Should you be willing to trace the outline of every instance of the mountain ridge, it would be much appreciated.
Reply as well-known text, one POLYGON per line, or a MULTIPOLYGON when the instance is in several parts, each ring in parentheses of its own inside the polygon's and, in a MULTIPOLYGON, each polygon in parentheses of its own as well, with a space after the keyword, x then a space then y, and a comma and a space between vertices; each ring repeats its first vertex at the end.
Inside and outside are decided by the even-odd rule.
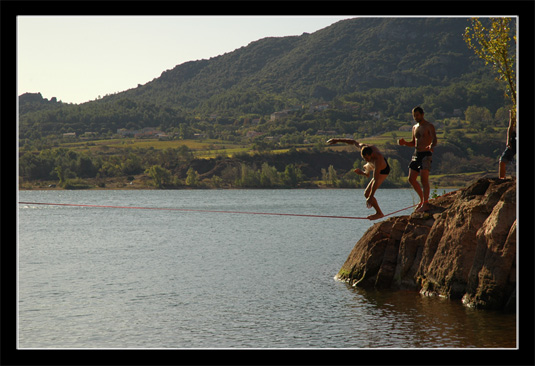
MULTIPOLYGON (((416 104, 425 104, 426 100, 453 86, 466 89, 473 95, 473 99, 487 99, 484 105, 493 111, 505 105, 501 91, 491 74, 463 43, 462 32, 468 23, 466 18, 354 18, 340 21, 313 33, 297 36, 261 38, 233 51, 208 59, 186 62, 164 71, 160 76, 143 85, 92 101, 74 105, 59 103, 52 108, 48 105, 46 114, 41 113, 41 106, 29 108, 24 94, 19 97, 22 136, 32 127, 45 133, 71 130, 78 131, 96 129, 114 131, 131 123, 139 127, 160 126, 168 129, 181 123, 193 124, 196 119, 216 114, 233 120, 240 116, 251 114, 264 116, 292 106, 335 101, 350 102, 364 108, 379 109, 382 101, 397 105, 381 113, 391 117, 410 110, 416 104), (397 91, 381 97, 375 107, 366 104, 368 100, 377 100, 377 93, 396 88, 413 95, 408 97, 397 91)), ((458 108, 465 109, 470 98, 460 97, 458 108)))

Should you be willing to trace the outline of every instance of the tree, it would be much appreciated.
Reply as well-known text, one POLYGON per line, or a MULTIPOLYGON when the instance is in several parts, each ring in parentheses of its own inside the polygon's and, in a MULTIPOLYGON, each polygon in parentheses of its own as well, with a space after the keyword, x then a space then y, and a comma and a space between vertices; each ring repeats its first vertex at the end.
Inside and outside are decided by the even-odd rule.
POLYGON ((336 170, 333 166, 334 165, 329 165, 328 170, 322 169, 322 180, 326 182, 329 185, 336 188, 339 182, 336 170))
POLYGON ((404 184, 404 180, 403 182, 402 179, 404 176, 404 172, 399 161, 396 159, 391 158, 387 158, 387 161, 390 167, 391 167, 391 171, 388 178, 392 183, 399 184, 404 184))
POLYGON ((185 123, 180 123, 179 126, 179 138, 182 140, 187 139, 191 137, 191 130, 189 126, 185 123))
POLYGON ((78 157, 77 162, 77 175, 82 178, 87 178, 96 176, 97 173, 99 168, 94 164, 92 159, 88 156, 86 156, 82 155, 78 157))
POLYGON ((484 107, 473 106, 469 106, 465 112, 465 119, 469 122, 471 126, 478 130, 484 130, 486 127, 491 125, 493 121, 492 115, 488 109, 484 107))
POLYGON ((260 185, 263 187, 272 187, 279 186, 280 184, 280 179, 279 174, 276 169, 276 168, 271 166, 266 162, 264 162, 261 167, 260 176, 260 185))
POLYGON ((186 185, 189 186, 194 187, 198 185, 199 181, 199 176, 197 171, 196 171, 191 167, 190 167, 187 172, 186 185))
POLYGON ((62 186, 64 185, 65 180, 65 176, 64 171, 62 167, 63 166, 58 166, 54 168, 54 170, 56 173, 59 180, 59 185, 62 186))
POLYGON ((290 187, 297 187, 299 183, 303 180, 303 175, 301 169, 300 169, 293 164, 288 164, 290 165, 286 165, 285 170, 283 174, 283 180, 284 184, 290 187))
MULTIPOLYGON (((515 76, 516 52, 512 47, 510 26, 511 18, 500 17, 502 18, 489 18, 490 24, 486 28, 478 18, 470 18, 471 27, 466 27, 464 37, 464 39, 470 49, 473 49, 476 54, 485 61, 486 66, 490 63, 492 67, 498 74, 498 79, 506 82, 508 86, 508 91, 506 91, 506 96, 511 99, 513 112, 516 117, 516 80, 515 76)), ((512 38, 516 45, 516 34, 512 38)))
POLYGON ((165 185, 169 184, 169 183, 171 179, 171 173, 168 169, 163 168, 159 165, 154 165, 145 171, 146 175, 147 174, 152 178, 157 188, 164 188, 165 185))
POLYGON ((259 175, 257 171, 252 168, 248 167, 245 163, 241 163, 239 177, 236 179, 235 184, 240 187, 258 187, 260 183, 259 175))

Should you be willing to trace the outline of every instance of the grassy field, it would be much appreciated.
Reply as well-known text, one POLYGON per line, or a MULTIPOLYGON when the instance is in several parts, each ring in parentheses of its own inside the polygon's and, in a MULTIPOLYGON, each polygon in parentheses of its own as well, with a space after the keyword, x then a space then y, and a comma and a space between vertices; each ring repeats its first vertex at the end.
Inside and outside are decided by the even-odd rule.
MULTIPOLYGON (((54 148, 64 148, 71 149, 76 152, 107 156, 122 155, 129 150, 135 153, 143 153, 147 150, 155 150, 176 149, 185 146, 190 150, 195 158, 204 159, 212 159, 218 156, 232 156, 245 153, 250 154, 258 153, 253 148, 253 142, 235 143, 213 139, 196 139, 163 141, 156 139, 117 138, 110 139, 75 141, 66 141, 55 144, 54 148)), ((497 163, 495 171, 479 171, 457 174, 438 174, 430 176, 431 188, 454 188, 463 187, 475 180, 485 176, 493 177, 497 176, 497 163)), ((383 133, 375 136, 359 139, 359 142, 376 145, 380 147, 386 144, 397 144, 398 139, 403 138, 408 141, 412 140, 411 131, 400 131, 396 130, 383 133)), ((106 183, 106 189, 129 189, 152 188, 145 174, 140 174, 133 182, 127 181, 125 177, 110 178, 106 183)), ((320 147, 336 151, 355 151, 355 146, 340 144, 330 146, 326 144, 322 145, 320 140, 320 145, 316 142, 294 146, 298 150, 305 150, 320 147)), ((25 189, 48 189, 48 185, 54 185, 54 182, 20 182, 25 189)), ((491 134, 496 140, 504 138, 506 132, 505 128, 495 128, 491 134)), ((443 129, 437 129, 437 137, 440 144, 446 142, 447 138, 443 129)), ((283 154, 288 152, 290 147, 270 149, 269 151, 274 154, 283 154)), ((467 129, 460 129, 467 138, 477 137, 478 133, 469 133, 467 129)), ((98 186, 98 181, 88 183, 94 186, 98 186)), ((21 147, 21 153, 27 152, 26 147, 21 147)), ((331 136, 325 136, 325 143, 331 136)), ((315 182, 321 187, 321 182, 315 182)))
MULTIPOLYGON (((171 148, 175 149, 186 145, 193 153, 195 157, 204 158, 213 158, 220 154, 232 155, 238 153, 251 152, 253 143, 235 143, 213 139, 203 139, 171 140, 167 141, 155 139, 115 138, 111 139, 91 140, 72 142, 61 142, 58 147, 62 147, 72 149, 78 152, 106 152, 111 153, 112 149, 166 149, 171 148)), ((359 142, 380 146, 389 143, 396 144, 398 139, 403 138, 408 141, 412 139, 411 131, 402 131, 396 130, 383 133, 375 136, 359 139, 359 142)), ((439 143, 447 140, 444 129, 440 128, 436 130, 439 143)), ((496 138, 504 138, 506 131, 506 127, 501 128, 494 128, 496 138)), ((462 131, 467 138, 477 137, 478 133, 471 133, 466 129, 460 129, 452 129, 451 132, 458 130, 462 131)), ((344 150, 347 146, 343 144, 328 147, 337 150, 344 150)), ((270 150, 275 153, 287 152, 289 148, 270 150)), ((309 143, 308 145, 296 146, 297 149, 307 148, 314 145, 309 143)), ((325 141, 330 137, 326 136, 325 141)), ((355 148, 351 146, 348 148, 355 148)))
POLYGON ((220 154, 232 155, 237 153, 246 152, 250 150, 249 146, 238 144, 234 144, 223 141, 211 139, 201 140, 177 140, 163 141, 156 139, 116 138, 118 139, 109 139, 62 143, 59 147, 72 149, 77 152, 92 152, 113 154, 114 148, 119 154, 121 149, 153 149, 162 150, 171 148, 176 149, 186 145, 193 153, 195 157, 202 158, 213 158, 220 154))
MULTIPOLYGON (((235 144, 224 141, 212 139, 200 140, 181 140, 161 141, 157 139, 143 139, 122 138, 118 139, 110 139, 96 140, 77 142, 69 142, 61 143, 58 147, 71 149, 77 152, 85 152, 104 153, 113 155, 114 151, 119 155, 123 149, 154 149, 158 150, 171 149, 176 149, 185 146, 191 150, 195 158, 200 158, 207 159, 214 158, 220 155, 232 156, 241 153, 254 153, 253 144, 235 144)), ((354 148, 343 144, 330 147, 334 150, 344 150, 354 148)), ((278 154, 288 152, 291 148, 271 149, 271 153, 278 154)), ((313 144, 296 145, 296 149, 299 150, 311 148, 313 144)))
MULTIPOLYGON (((408 141, 412 139, 412 135, 411 131, 389 131, 377 136, 374 136, 370 138, 362 139, 361 143, 362 142, 380 146, 388 142, 396 144, 398 139, 403 138, 408 141)), ((493 135, 498 139, 505 139, 507 128, 508 127, 498 128, 495 127, 493 135)), ((473 132, 469 132, 465 129, 452 129, 451 132, 458 131, 462 131, 465 135, 466 138, 475 138, 480 134, 473 132)), ((439 143, 447 140, 447 138, 444 129, 437 129, 436 133, 439 143)))

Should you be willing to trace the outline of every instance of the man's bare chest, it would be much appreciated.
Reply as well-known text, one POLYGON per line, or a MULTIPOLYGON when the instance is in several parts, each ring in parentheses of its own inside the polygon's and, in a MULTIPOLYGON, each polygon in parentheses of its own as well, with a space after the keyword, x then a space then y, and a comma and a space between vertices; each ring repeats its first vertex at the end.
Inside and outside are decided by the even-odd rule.
POLYGON ((414 135, 417 140, 420 139, 425 138, 423 137, 429 136, 429 129, 425 126, 418 126, 415 128, 414 135))

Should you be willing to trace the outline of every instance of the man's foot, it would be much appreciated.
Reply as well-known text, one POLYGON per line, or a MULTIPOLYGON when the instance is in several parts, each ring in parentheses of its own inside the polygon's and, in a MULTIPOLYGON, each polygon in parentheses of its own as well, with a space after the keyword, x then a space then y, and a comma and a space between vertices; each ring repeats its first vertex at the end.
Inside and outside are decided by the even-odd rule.
POLYGON ((430 208, 429 205, 426 203, 422 205, 420 205, 416 208, 415 212, 425 212, 429 211, 430 208))
POLYGON ((368 216, 367 215, 367 219, 372 220, 374 220, 384 217, 384 214, 380 213, 376 213, 376 214, 368 216))

